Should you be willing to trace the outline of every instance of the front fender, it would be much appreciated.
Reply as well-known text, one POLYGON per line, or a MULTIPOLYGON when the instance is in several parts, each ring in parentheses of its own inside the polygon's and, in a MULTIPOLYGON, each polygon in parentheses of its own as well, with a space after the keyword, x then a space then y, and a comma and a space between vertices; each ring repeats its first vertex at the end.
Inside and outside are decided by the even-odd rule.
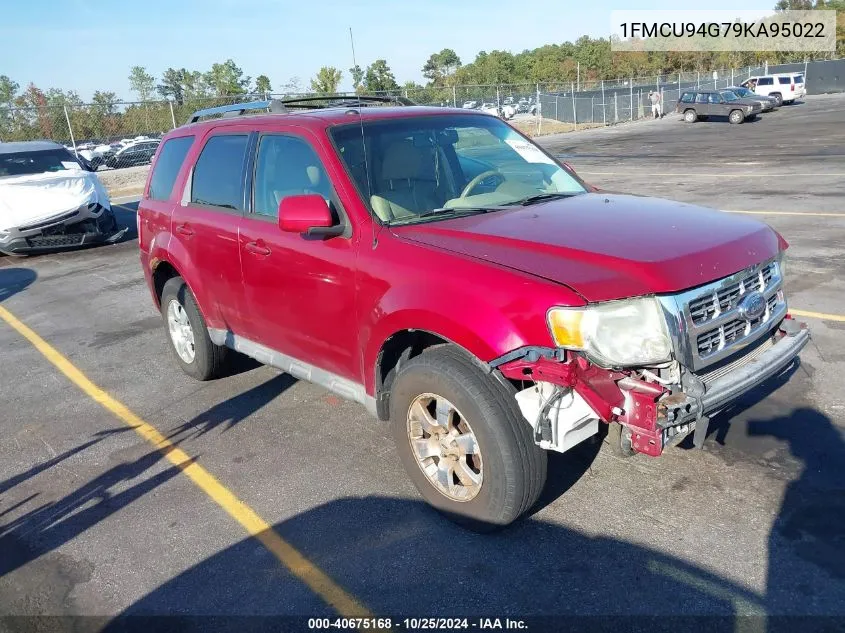
MULTIPOLYGON (((482 362, 487 362, 513 349, 526 345, 539 335, 535 328, 518 327, 512 314, 508 314, 499 307, 485 300, 481 294, 464 289, 450 291, 440 286, 429 294, 419 288, 406 286, 391 289, 372 310, 362 333, 363 363, 362 371, 367 393, 373 395, 375 391, 376 367, 380 350, 386 341, 396 333, 407 330, 420 330, 434 334, 461 347, 482 362), (442 310, 434 310, 435 301, 430 302, 432 307, 419 305, 427 297, 436 297, 436 305, 445 306, 442 310)), ((545 330, 544 311, 536 315, 545 336, 543 343, 547 344, 548 334, 545 330)))

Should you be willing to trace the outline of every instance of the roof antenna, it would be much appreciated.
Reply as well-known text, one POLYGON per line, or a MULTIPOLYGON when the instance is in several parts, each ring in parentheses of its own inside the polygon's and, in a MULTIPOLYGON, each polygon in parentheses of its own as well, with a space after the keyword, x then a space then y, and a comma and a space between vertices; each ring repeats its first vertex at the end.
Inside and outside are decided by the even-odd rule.
MULTIPOLYGON (((364 131, 363 120, 361 113, 362 104, 358 90, 356 88, 356 95, 358 98, 358 112, 361 134, 362 150, 363 148, 364 169, 367 182, 367 194, 368 198, 367 202, 371 207, 372 201, 371 180, 369 170, 369 164, 364 131)), ((377 221, 375 216, 371 217, 372 239, 372 249, 375 249, 378 243, 377 238, 376 227, 377 221)), ((353 60, 353 70, 358 68, 355 53, 353 33, 351 27, 349 27, 350 42, 353 60)))

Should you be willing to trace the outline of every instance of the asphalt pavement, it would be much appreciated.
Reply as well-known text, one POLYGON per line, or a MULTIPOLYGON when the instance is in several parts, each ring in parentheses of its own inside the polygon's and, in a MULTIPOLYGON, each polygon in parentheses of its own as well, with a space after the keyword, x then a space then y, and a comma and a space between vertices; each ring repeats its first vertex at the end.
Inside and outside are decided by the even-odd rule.
MULTIPOLYGON (((563 455, 551 455, 549 486, 533 515, 499 534, 481 536, 462 531, 422 504, 400 466, 387 429, 358 406, 266 367, 243 360, 230 377, 199 384, 179 372, 139 267, 133 202, 120 202, 119 219, 132 229, 122 244, 26 259, 0 258, 0 305, 5 315, 0 326, 0 615, 326 615, 358 613, 394 616, 620 616, 649 630, 677 615, 709 615, 717 628, 736 629, 736 616, 845 614, 845 402, 843 398, 845 308, 842 247, 845 236, 845 97, 815 97, 738 127, 717 121, 687 125, 676 117, 549 137, 541 142, 596 186, 757 214, 791 242, 787 286, 791 307, 806 314, 814 337, 793 374, 748 396, 713 425, 704 449, 671 448, 660 458, 618 459, 590 441, 563 455)), ((28 620, 0 620, 0 630, 26 628, 28 620)))

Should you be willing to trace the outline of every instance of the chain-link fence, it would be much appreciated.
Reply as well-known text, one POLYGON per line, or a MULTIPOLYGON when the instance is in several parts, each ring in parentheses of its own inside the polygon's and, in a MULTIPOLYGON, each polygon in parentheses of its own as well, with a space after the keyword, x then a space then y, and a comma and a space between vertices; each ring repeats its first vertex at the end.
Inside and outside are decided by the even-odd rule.
MULTIPOLYGON (((664 112, 671 112, 682 91, 690 89, 719 89, 738 84, 754 74, 777 72, 782 68, 772 66, 670 74, 641 77, 525 84, 466 85, 418 88, 381 93, 405 97, 421 105, 507 110, 518 121, 536 119, 538 132, 543 122, 551 120, 572 125, 609 125, 650 116, 651 110, 648 93, 655 90, 661 92, 664 112)), ((250 100, 299 96, 287 94, 262 94, 221 97, 184 98, 179 102, 162 100, 149 102, 46 105, 31 107, 8 107, 0 105, 0 141, 48 139, 72 146, 115 142, 140 136, 156 137, 186 122, 196 110, 250 100)), ((804 71, 807 75, 807 92, 814 93, 814 81, 823 79, 828 83, 819 83, 819 87, 840 85, 829 78, 845 67, 845 59, 784 66, 784 71, 804 71)))
POLYGON ((724 69, 708 72, 686 72, 668 75, 657 75, 624 79, 590 81, 578 84, 570 82, 569 90, 540 93, 540 110, 542 117, 574 124, 608 125, 640 119, 652 115, 652 105, 649 99, 649 93, 655 91, 661 93, 663 113, 670 111, 684 90, 695 89, 721 89, 739 84, 750 76, 764 72, 764 67, 747 67, 740 69, 724 69))

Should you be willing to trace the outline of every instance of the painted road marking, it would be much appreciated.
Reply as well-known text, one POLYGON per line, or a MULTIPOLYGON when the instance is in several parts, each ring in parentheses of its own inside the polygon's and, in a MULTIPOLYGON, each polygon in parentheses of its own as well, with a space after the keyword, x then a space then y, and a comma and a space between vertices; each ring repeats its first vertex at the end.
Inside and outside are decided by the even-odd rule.
POLYGON ((122 204, 120 204, 112 203, 112 206, 120 208, 136 214, 137 210, 126 206, 122 204))
POLYGON ((783 216, 802 216, 825 217, 845 217, 845 213, 829 212, 797 212, 775 211, 761 211, 731 210, 721 210, 727 213, 760 215, 783 216))
POLYGON ((799 316, 824 320, 839 322, 845 322, 845 315, 839 315, 827 313, 822 313, 810 311, 798 310, 790 308, 789 313, 795 316, 799 316))
MULTIPOLYGON (((677 178, 680 179, 690 177, 729 178, 740 178, 757 177, 768 178, 825 177, 832 177, 841 178, 845 177, 845 173, 824 173, 802 174, 783 174, 761 173, 736 174, 708 173, 687 173, 683 174, 673 173, 653 173, 649 172, 648 176, 677 178)), ((577 174, 605 176, 619 176, 619 172, 600 172, 584 171, 576 169, 577 174)))
POLYGON ((343 617, 373 617, 365 606, 342 588, 323 571, 284 539, 251 508, 182 450, 176 446, 157 430, 95 384, 58 351, 7 310, 0 306, 0 318, 30 343, 49 361, 83 392, 118 418, 154 446, 173 464, 177 467, 199 488, 241 525, 252 536, 260 542, 295 576, 343 617))

